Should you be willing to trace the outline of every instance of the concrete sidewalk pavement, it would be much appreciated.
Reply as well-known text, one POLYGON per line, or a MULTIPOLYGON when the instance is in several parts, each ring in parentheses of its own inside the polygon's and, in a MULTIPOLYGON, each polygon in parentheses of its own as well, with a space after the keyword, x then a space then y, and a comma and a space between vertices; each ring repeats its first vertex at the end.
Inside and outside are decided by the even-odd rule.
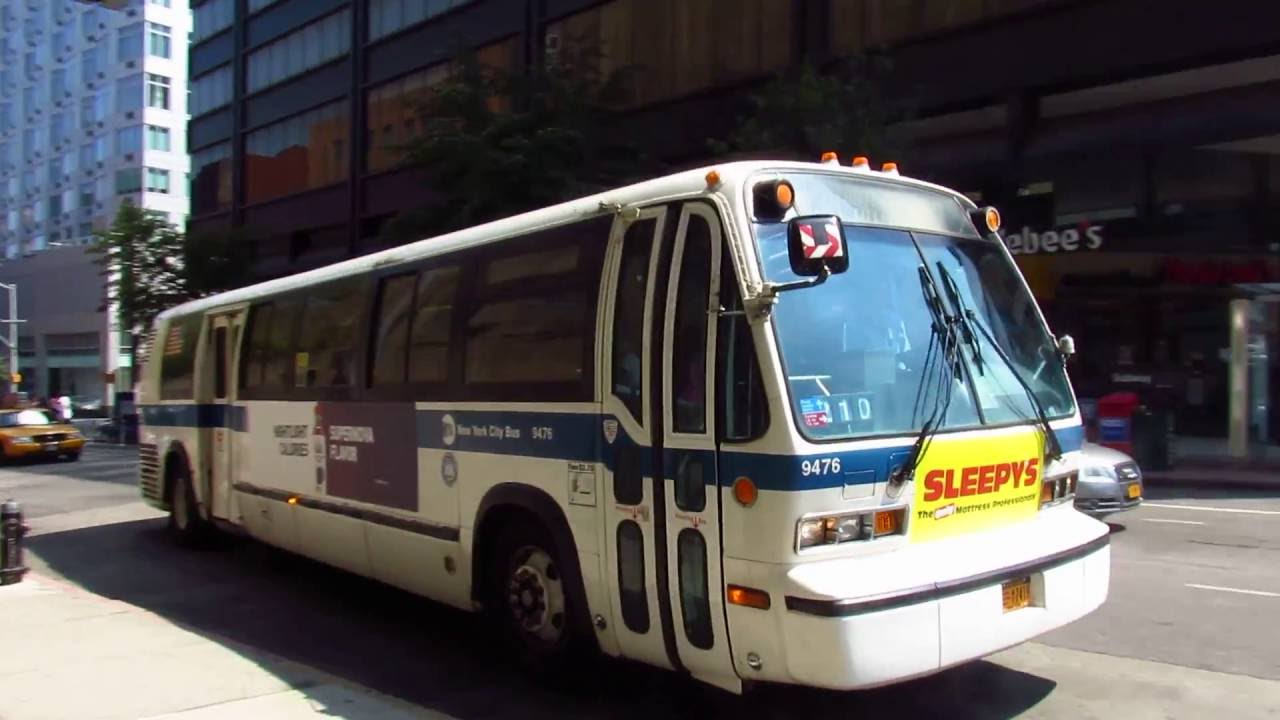
POLYGON ((362 720, 400 720, 447 717, 346 682, 315 669, 219 637, 196 633, 141 608, 93 594, 60 580, 32 573, 20 583, 0 588, 0 717, 10 720, 65 719, 146 719, 219 720, 223 718, 358 718, 362 720))

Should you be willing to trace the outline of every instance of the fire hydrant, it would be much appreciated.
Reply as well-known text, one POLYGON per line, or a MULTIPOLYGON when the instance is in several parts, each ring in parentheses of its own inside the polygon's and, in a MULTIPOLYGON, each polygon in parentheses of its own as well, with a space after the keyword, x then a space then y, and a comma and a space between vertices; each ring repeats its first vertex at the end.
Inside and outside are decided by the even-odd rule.
POLYGON ((22 541, 28 529, 23 523, 22 512, 19 503, 11 499, 0 505, 0 586, 19 583, 28 568, 23 565, 23 556, 22 541))

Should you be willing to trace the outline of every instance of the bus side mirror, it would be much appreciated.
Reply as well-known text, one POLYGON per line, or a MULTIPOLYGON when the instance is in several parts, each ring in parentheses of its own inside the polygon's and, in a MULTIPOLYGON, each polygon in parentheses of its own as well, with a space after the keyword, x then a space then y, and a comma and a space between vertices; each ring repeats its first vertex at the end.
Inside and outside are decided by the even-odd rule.
POLYGON ((843 227, 838 217, 831 215, 815 215, 794 218, 788 222, 788 252, 791 270, 796 276, 807 277, 844 273, 848 268, 848 254, 843 227))

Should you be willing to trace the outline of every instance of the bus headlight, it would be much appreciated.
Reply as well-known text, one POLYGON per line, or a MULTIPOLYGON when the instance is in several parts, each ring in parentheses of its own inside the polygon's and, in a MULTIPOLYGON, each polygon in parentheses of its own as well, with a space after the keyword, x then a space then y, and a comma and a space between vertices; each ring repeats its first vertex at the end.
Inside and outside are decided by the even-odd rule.
POLYGON ((884 536, 901 534, 904 528, 905 507, 836 514, 800 519, 797 530, 797 549, 803 549, 825 545, 835 545, 853 541, 868 540, 884 536))

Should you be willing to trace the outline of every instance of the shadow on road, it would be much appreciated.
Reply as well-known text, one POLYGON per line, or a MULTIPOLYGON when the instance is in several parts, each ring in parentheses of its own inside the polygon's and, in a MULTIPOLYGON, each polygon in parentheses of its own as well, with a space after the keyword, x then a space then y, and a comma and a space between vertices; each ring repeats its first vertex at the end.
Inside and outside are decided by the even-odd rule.
POLYGON ((732 696, 670 673, 627 662, 604 660, 592 664, 563 688, 549 688, 509 665, 478 617, 249 541, 228 541, 222 549, 195 552, 178 549, 165 536, 163 519, 85 528, 31 538, 29 546, 36 569, 60 575, 90 591, 138 606, 214 639, 227 638, 312 666, 354 682, 460 718, 668 717, 837 718, 882 715, 899 717, 1006 718, 1025 712, 1054 690, 1054 681, 979 661, 932 677, 892 687, 857 693, 840 693, 781 686, 759 686, 745 697, 732 696))

